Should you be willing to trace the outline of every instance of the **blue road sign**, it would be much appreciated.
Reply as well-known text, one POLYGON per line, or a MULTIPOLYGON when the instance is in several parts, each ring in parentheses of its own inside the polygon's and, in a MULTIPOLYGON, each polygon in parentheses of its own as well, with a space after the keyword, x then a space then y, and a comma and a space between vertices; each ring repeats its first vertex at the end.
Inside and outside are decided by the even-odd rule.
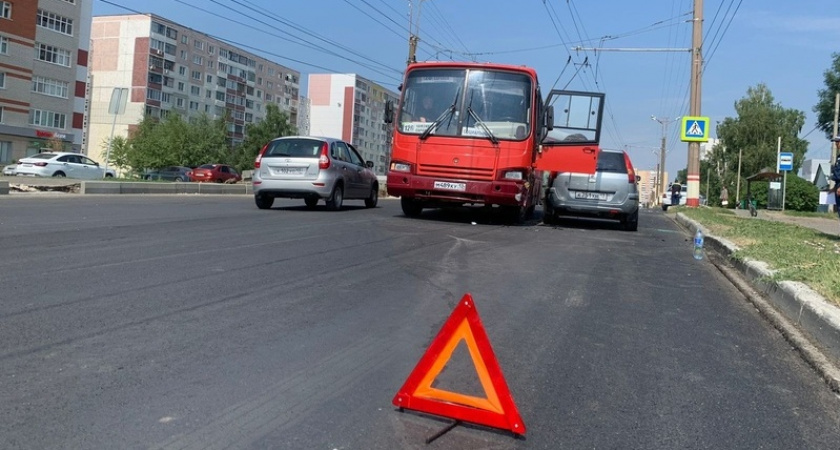
POLYGON ((779 162, 778 171, 793 171, 793 152, 783 152, 779 154, 779 162))
POLYGON ((709 129, 709 117, 691 116, 687 116, 682 119, 681 140, 684 142, 707 142, 709 139, 708 135, 709 129))

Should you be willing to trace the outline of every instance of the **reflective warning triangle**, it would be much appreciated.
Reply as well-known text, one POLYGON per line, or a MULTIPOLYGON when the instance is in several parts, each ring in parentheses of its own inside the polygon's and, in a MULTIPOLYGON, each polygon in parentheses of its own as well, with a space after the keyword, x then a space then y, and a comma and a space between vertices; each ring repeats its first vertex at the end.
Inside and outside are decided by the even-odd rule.
POLYGON ((519 435, 525 435, 526 428, 520 417, 482 324, 471 295, 467 293, 460 301, 393 400, 395 406, 487 426, 508 430, 519 435), (438 389, 431 386, 449 361, 455 349, 461 341, 466 344, 480 382, 485 394, 483 398, 438 389))

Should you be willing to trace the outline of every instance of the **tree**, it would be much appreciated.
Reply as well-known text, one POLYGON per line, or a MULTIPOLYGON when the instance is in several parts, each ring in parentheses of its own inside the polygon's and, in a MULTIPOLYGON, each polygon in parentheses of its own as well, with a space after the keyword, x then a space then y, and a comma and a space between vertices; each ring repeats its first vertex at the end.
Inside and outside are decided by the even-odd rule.
POLYGON ((227 141, 227 130, 224 118, 212 120, 205 113, 186 121, 177 114, 170 114, 160 121, 147 116, 139 123, 136 131, 130 138, 125 157, 127 165, 137 170, 175 165, 194 167, 206 163, 230 163, 231 155, 227 141))
POLYGON ((832 56, 833 60, 830 68, 824 72, 824 80, 826 88, 818 91, 819 101, 812 110, 817 114, 817 127, 824 132, 829 139, 833 137, 834 121, 834 113, 836 93, 840 93, 840 53, 834 53, 832 56))
POLYGON ((803 162, 807 148, 807 141, 798 137, 805 120, 805 112, 794 109, 786 109, 776 102, 766 85, 759 84, 748 89, 746 96, 735 103, 737 118, 728 117, 718 124, 717 131, 720 142, 711 153, 709 161, 711 167, 720 172, 723 178, 720 182, 730 186, 736 185, 738 173, 739 151, 741 152, 741 187, 745 186, 745 178, 767 168, 775 171, 777 155, 778 138, 781 137, 782 151, 793 153, 793 174, 798 171, 803 162))
MULTIPOLYGON (((111 144, 110 157, 109 161, 102 162, 121 169, 124 170, 129 168, 128 157, 128 149, 129 151, 128 139, 122 136, 115 136, 110 140, 111 144)), ((109 139, 105 139, 102 145, 103 149, 107 151, 109 139)))
POLYGON ((268 142, 277 137, 293 135, 297 133, 296 127, 290 123, 288 115, 280 110, 278 106, 269 102, 266 106, 266 116, 261 121, 246 125, 246 137, 242 144, 237 147, 233 163, 239 171, 253 169, 254 160, 259 152, 268 142))

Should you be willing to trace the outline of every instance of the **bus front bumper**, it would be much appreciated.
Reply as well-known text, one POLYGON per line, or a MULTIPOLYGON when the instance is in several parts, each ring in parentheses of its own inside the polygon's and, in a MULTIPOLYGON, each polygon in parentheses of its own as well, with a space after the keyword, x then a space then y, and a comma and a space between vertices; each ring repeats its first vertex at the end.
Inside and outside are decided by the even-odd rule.
POLYGON ((443 203, 472 204, 523 206, 527 204, 528 188, 525 182, 505 181, 483 181, 452 179, 445 179, 421 176, 398 172, 389 172, 387 176, 387 191, 389 195, 443 203))

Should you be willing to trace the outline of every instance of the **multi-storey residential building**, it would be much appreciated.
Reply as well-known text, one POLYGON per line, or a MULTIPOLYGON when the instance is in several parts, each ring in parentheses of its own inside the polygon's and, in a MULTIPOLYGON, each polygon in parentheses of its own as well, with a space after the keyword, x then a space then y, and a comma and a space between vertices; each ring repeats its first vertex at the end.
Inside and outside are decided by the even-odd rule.
POLYGON ((398 95, 373 82, 354 74, 311 74, 308 78, 309 120, 309 135, 315 135, 341 138, 353 144, 366 160, 373 161, 375 174, 382 176, 386 175, 390 161, 391 128, 384 123, 385 103, 390 100, 396 103, 398 95))
POLYGON ((113 129, 114 135, 127 137, 129 133, 145 115, 158 118, 175 113, 186 118, 204 113, 213 118, 228 117, 228 133, 233 144, 243 141, 246 124, 259 121, 264 117, 267 104, 273 103, 288 114, 292 124, 297 124, 300 73, 197 31, 152 14, 94 16, 92 28, 91 98, 88 153, 99 156, 101 161, 113 129), (114 88, 128 88, 128 99, 124 115, 109 114, 109 105, 114 88))
POLYGON ((85 101, 92 2, 85 0, 0 0, 0 165, 38 152, 45 148, 81 151, 83 147, 85 115, 85 101))
MULTIPOLYGON (((659 204, 659 198, 657 198, 656 187, 657 183, 658 169, 652 170, 637 170, 636 173, 640 178, 638 184, 640 200, 640 204, 650 206, 659 204)), ((664 174, 663 179, 667 181, 663 185, 668 186, 667 180, 669 180, 667 170, 664 174)), ((661 196, 661 190, 658 195, 661 196)))

